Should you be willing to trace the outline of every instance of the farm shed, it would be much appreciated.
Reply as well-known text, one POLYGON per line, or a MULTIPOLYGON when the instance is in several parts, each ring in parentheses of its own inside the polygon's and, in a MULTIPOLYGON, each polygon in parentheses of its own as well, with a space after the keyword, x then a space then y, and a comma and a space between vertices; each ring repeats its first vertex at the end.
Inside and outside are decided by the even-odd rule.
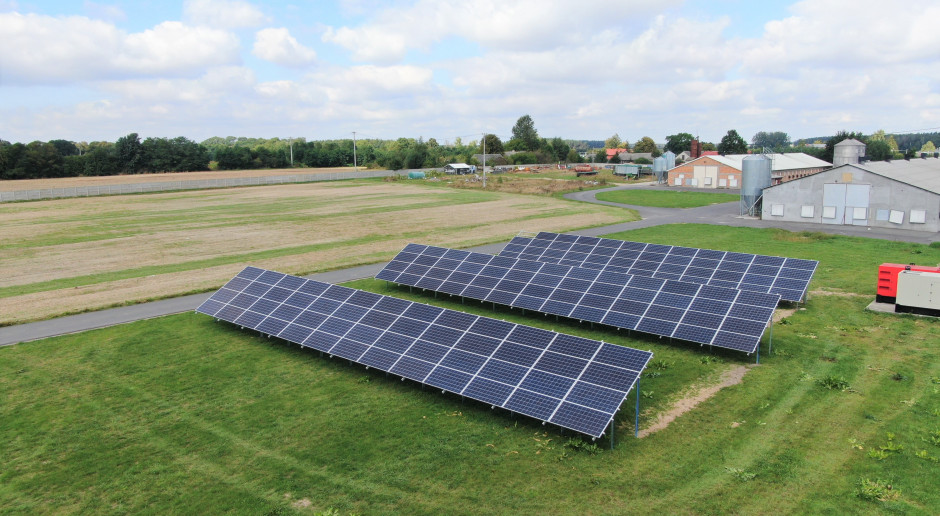
MULTIPOLYGON (((734 155, 711 155, 703 156, 668 170, 668 184, 672 186, 687 186, 705 188, 740 188, 743 160, 750 154, 736 154, 734 155)), ((777 153, 765 155, 772 160, 772 183, 778 184, 816 173, 831 167, 829 163, 803 153, 777 153)))
POLYGON ((475 167, 464 163, 452 163, 444 166, 444 172, 451 174, 469 174, 475 171, 475 167))
POLYGON ((918 159, 843 165, 820 173, 764 189, 762 215, 765 220, 879 227, 936 232, 940 229, 940 159, 932 157, 918 159))

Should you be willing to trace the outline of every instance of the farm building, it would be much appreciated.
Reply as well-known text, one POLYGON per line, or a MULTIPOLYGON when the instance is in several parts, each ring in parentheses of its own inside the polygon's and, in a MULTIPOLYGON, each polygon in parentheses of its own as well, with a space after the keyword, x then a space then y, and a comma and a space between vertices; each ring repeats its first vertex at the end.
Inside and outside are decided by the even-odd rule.
POLYGON ((452 163, 444 166, 444 172, 450 174, 469 174, 475 171, 475 167, 464 163, 452 163))
POLYGON ((645 159, 651 162, 654 158, 652 153, 621 152, 618 156, 621 162, 632 162, 638 159, 645 159))
POLYGON ((905 161, 849 163, 812 175, 764 189, 762 215, 765 220, 894 228, 935 232, 940 230, 940 159, 932 157, 905 161))
MULTIPOLYGON (((688 186, 704 188, 728 188, 735 189, 740 187, 743 160, 749 154, 736 154, 734 155, 712 155, 702 156, 668 170, 668 184, 674 186, 688 186)), ((829 163, 803 153, 792 153, 778 154, 766 154, 772 161, 772 184, 778 184, 819 172, 832 167, 829 163)))

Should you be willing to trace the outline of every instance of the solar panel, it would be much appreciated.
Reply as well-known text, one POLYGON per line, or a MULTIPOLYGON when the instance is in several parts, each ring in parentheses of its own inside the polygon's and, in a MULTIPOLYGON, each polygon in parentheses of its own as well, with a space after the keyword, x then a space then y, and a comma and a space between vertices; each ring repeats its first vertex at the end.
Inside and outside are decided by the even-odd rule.
POLYGON ((198 312, 358 363, 595 437, 600 437, 651 358, 653 353, 366 292, 248 266, 197 308, 198 312))
POLYGON ((802 302, 819 261, 634 242, 600 238, 542 232, 533 238, 516 237, 500 252, 499 256, 567 265, 600 270, 606 270, 665 279, 670 279, 750 291, 780 294, 782 300, 802 302))
POLYGON ((375 278, 495 303, 693 342, 751 353, 755 351, 780 299, 778 295, 628 274, 511 258, 409 243, 375 278))

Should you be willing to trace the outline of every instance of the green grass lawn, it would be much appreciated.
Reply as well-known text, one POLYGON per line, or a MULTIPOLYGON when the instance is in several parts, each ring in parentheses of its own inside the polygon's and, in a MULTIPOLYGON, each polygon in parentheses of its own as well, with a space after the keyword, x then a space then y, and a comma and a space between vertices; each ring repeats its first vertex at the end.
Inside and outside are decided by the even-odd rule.
MULTIPOLYGON (((619 234, 626 239, 815 258, 822 261, 812 289, 837 289, 865 296, 816 295, 773 330, 773 354, 763 347, 760 365, 749 370, 742 384, 725 389, 661 431, 643 439, 633 439, 633 394, 617 418, 616 450, 605 439, 589 449, 549 426, 348 363, 190 313, 0 348, 0 513, 310 513, 335 508, 339 513, 470 514, 878 513, 937 514, 940 504, 940 358, 940 322, 933 319, 864 311, 875 290, 871 261, 894 261, 917 252, 917 259, 940 261, 940 250, 918 245, 842 237, 822 238, 764 230, 678 225, 619 234), (873 481, 887 501, 869 500, 859 495, 863 480, 873 481)), ((694 386, 711 383, 728 367, 753 363, 753 357, 619 332, 457 300, 363 279, 351 286, 654 351, 654 357, 640 385, 643 427, 694 386)))
POLYGON ((629 189, 598 193, 596 198, 603 201, 640 206, 671 208, 691 208, 740 200, 740 196, 735 194, 702 192, 629 189))

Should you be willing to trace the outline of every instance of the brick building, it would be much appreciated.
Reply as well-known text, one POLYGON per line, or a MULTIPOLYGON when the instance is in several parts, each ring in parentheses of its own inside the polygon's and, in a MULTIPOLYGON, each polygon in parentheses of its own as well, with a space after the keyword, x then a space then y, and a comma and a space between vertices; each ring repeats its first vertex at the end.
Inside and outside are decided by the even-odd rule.
MULTIPOLYGON (((725 155, 713 155, 703 156, 668 170, 668 186, 687 186, 703 188, 721 188, 738 189, 741 185, 742 163, 747 154, 725 155)), ((829 169, 831 164, 803 153, 789 153, 785 154, 767 154, 772 160, 772 184, 779 184, 829 169)))

